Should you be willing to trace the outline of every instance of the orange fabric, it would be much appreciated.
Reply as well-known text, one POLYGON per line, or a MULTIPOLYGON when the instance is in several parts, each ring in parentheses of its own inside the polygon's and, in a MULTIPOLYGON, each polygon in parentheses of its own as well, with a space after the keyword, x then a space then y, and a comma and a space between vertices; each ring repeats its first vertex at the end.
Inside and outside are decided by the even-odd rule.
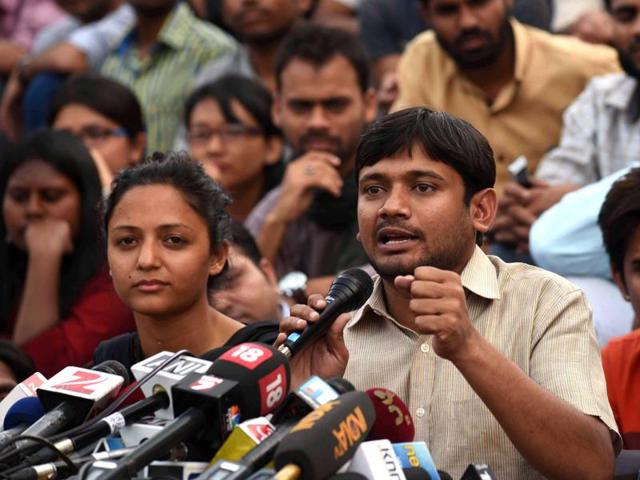
POLYGON ((608 397, 626 449, 640 449, 640 330, 636 330, 626 335, 613 339, 608 344, 602 351, 602 359, 607 385, 608 397))

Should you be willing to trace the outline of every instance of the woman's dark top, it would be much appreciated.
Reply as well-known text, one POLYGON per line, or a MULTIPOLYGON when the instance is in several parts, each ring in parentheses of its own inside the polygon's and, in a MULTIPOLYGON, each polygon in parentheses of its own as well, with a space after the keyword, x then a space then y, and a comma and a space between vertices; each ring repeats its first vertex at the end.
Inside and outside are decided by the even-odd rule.
MULTIPOLYGON (((97 364, 107 360, 115 360, 123 364, 126 368, 130 370, 131 366, 145 359, 145 357, 141 348, 138 334, 134 332, 121 335, 100 343, 94 353, 94 363, 97 364)), ((279 327, 277 323, 263 322, 248 325, 238 331, 233 335, 229 339, 224 345, 207 352, 199 357, 210 361, 214 361, 221 355, 230 348, 242 343, 249 342, 254 342, 272 345, 277 337, 279 327)))

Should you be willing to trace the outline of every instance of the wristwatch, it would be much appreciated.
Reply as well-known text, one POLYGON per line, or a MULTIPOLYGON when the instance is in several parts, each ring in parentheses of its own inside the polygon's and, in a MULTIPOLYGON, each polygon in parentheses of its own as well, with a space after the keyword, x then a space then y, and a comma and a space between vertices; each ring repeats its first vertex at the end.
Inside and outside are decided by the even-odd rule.
POLYGON ((294 271, 287 274, 279 281, 278 286, 281 294, 286 297, 293 299, 296 303, 305 304, 307 303, 307 294, 306 289, 308 277, 305 273, 298 271, 294 271))

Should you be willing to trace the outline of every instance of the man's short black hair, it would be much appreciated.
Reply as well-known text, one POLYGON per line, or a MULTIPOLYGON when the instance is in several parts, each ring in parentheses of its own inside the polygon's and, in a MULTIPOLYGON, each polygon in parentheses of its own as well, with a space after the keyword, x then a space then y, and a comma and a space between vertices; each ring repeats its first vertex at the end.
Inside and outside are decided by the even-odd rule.
POLYGON ((443 162, 451 167, 462 177, 465 187, 465 195, 464 199, 467 204, 475 193, 494 186, 496 177, 496 168, 493 152, 486 138, 469 123, 444 112, 436 112, 424 107, 415 107, 398 111, 383 118, 370 126, 363 135, 357 149, 355 163, 356 181, 363 167, 373 165, 382 159, 389 158, 404 152, 409 152, 416 145, 422 149, 424 153, 434 160, 443 162))
POLYGON ((603 239, 613 270, 621 274, 624 281, 624 260, 631 236, 640 225, 640 168, 635 168, 613 184, 606 197, 599 214, 598 221, 602 233, 603 239))
POLYGON ((278 52, 275 63, 276 81, 277 90, 280 90, 282 85, 282 73, 290 62, 297 59, 310 63, 315 67, 321 67, 337 56, 344 56, 355 70, 360 88, 364 93, 369 87, 369 66, 364 48, 359 40, 355 35, 343 30, 314 24, 307 23, 296 27, 288 34, 278 52))

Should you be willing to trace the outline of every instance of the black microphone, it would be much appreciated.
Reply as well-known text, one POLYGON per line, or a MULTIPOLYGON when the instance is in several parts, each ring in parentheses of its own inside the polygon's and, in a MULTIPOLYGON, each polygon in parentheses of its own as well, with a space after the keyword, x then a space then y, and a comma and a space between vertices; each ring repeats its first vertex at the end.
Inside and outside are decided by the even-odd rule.
POLYGON ((327 305, 320 315, 319 319, 309 325, 301 332, 292 332, 278 349, 289 358, 306 347, 311 341, 316 339, 327 330, 340 314, 352 311, 361 307, 370 296, 373 290, 373 282, 369 274, 360 269, 354 268, 340 273, 332 284, 325 299, 327 305))
MULTIPOLYGON (((169 395, 162 390, 150 397, 141 400, 101 419, 81 432, 71 437, 58 440, 54 445, 61 452, 68 455, 90 445, 103 437, 118 433, 123 427, 153 413, 159 409, 167 408, 169 404, 169 395)), ((49 448, 44 448, 35 454, 27 456, 25 460, 28 464, 33 465, 44 463, 55 460, 58 456, 57 452, 49 448)))
POLYGON ((216 448, 231 430, 240 417, 250 418, 268 413, 282 403, 289 387, 290 372, 287 359, 275 349, 263 344, 244 343, 230 349, 215 362, 210 369, 216 374, 190 374, 172 388, 173 407, 178 418, 161 432, 148 440, 120 461, 114 469, 102 476, 101 480, 129 479, 144 466, 169 451, 171 447, 187 439, 198 437, 198 445, 216 448), (228 378, 217 377, 218 372, 223 372, 228 378), (253 396, 247 396, 245 392, 253 392, 253 396))
POLYGON ((323 405, 302 419, 279 444, 274 456, 274 463, 278 471, 276 478, 294 480, 301 478, 308 480, 323 479, 334 473, 351 458, 360 444, 367 436, 375 420, 375 409, 369 397, 363 392, 354 391, 343 394, 338 399, 323 405))

